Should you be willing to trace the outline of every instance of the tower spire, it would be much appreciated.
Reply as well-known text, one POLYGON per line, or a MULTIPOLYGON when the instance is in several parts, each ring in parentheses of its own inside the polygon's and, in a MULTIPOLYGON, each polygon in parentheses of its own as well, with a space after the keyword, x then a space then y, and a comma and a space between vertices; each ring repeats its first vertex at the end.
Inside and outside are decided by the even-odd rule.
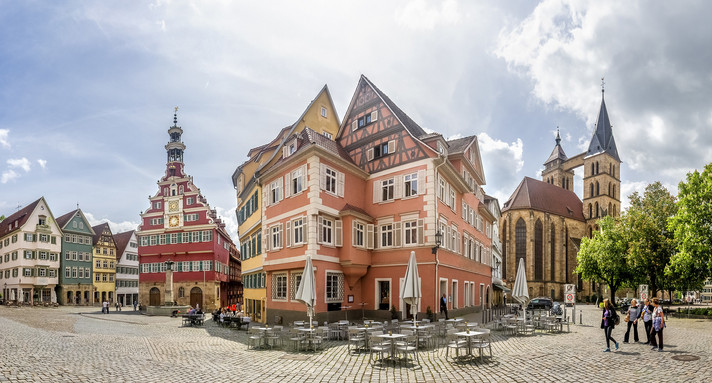
POLYGON ((556 141, 556 145, 560 145, 561 138, 560 135, 559 128, 557 125, 557 133, 555 141, 556 141))
POLYGON ((605 84, 604 77, 602 77, 601 80, 601 84, 602 98, 604 97, 605 89, 605 84))
POLYGON ((183 163, 183 153, 186 147, 181 138, 183 131, 181 127, 177 125, 177 112, 179 108, 177 106, 174 108, 173 125, 168 129, 169 141, 165 146, 167 153, 167 162, 169 170, 169 173, 174 173, 176 168, 177 163, 183 163))

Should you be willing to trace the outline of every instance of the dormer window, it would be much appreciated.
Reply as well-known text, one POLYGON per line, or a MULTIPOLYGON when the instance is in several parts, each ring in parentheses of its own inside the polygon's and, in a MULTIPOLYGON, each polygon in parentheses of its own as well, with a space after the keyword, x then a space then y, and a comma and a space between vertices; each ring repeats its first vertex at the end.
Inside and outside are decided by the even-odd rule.
POLYGON ((41 225, 46 225, 46 216, 39 216, 38 219, 38 224, 41 225))

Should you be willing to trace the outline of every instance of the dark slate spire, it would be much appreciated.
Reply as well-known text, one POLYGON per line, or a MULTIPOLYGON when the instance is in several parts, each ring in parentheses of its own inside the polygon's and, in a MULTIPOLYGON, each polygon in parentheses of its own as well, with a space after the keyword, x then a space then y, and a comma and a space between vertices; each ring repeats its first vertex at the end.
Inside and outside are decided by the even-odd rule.
POLYGON ((588 148, 587 156, 589 156, 605 152, 612 156, 616 161, 620 161, 612 131, 612 126, 609 119, 604 97, 603 78, 602 81, 602 99, 599 113, 595 128, 595 131, 588 148))
POLYGON ((558 128, 557 126, 556 144, 552 152, 549 157, 545 162, 545 165, 553 161, 558 159, 562 160, 562 162, 567 160, 568 158, 560 144, 561 139, 558 128))

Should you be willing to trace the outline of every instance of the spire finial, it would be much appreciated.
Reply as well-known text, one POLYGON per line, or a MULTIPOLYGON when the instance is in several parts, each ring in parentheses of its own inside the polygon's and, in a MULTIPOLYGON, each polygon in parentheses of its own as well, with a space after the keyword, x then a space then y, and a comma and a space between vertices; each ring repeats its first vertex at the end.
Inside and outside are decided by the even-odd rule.
POLYGON ((557 125, 557 133, 555 141, 556 141, 556 145, 559 145, 561 140, 560 134, 559 132, 559 128, 557 125))
POLYGON ((605 91, 605 86, 604 77, 601 78, 601 83, 602 95, 602 97, 605 91))

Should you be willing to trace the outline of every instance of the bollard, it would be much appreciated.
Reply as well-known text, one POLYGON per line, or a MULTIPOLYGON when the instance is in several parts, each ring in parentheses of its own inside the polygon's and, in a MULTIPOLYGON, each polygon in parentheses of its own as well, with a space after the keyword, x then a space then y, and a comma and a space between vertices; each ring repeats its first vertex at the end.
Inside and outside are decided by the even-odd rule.
POLYGON ((580 312, 580 317, 579 324, 582 324, 582 310, 578 311, 580 312))

